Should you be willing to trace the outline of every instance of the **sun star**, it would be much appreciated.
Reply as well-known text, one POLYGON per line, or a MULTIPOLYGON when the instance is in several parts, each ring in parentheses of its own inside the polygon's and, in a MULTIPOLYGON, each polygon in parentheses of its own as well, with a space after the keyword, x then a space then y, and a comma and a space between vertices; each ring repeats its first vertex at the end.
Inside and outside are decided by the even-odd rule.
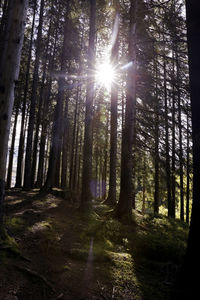
POLYGON ((113 67, 110 63, 102 63, 97 66, 95 78, 96 82, 101 86, 103 86, 107 89, 110 90, 111 86, 115 79, 115 71, 113 67))

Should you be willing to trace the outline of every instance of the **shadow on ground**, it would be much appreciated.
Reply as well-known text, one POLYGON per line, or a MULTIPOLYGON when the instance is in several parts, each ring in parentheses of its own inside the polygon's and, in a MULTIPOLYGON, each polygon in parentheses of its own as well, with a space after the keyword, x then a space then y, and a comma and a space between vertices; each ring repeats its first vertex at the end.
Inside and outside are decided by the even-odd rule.
POLYGON ((9 191, 6 201, 6 215, 5 222, 9 235, 13 237, 18 244, 15 244, 17 251, 6 251, 9 249, 0 249, 0 299, 4 300, 55 299, 109 299, 142 300, 167 300, 178 268, 180 264, 184 250, 187 233, 187 228, 184 224, 162 217, 155 218, 151 217, 144 217, 135 211, 137 227, 123 225, 111 217, 110 209, 106 206, 99 203, 94 203, 94 210, 88 214, 80 212, 69 200, 53 195, 40 195, 36 189, 32 193, 13 190, 9 191))

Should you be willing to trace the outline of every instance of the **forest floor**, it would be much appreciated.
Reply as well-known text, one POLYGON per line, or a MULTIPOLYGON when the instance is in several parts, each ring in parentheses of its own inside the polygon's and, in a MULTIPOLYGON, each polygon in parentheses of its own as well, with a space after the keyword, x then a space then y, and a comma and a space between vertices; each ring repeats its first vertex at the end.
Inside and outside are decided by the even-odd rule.
POLYGON ((160 300, 170 299, 170 295, 176 275, 183 258, 186 243, 188 228, 185 223, 162 216, 155 217, 151 216, 142 216, 139 212, 134 211, 137 225, 123 225, 112 218, 110 208, 97 202, 93 202, 93 212, 87 215, 80 212, 76 205, 66 199, 50 194, 42 197, 37 190, 30 192, 12 190, 7 193, 5 208, 6 217, 5 221, 9 238, 6 243, 0 243, 0 300, 20 300, 93 299, 160 300))

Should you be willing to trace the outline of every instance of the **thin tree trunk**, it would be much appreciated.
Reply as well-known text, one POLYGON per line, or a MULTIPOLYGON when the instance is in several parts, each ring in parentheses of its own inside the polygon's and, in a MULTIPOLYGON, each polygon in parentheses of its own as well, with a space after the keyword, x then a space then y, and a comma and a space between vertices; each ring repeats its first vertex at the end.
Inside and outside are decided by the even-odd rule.
POLYGON ((155 93, 155 102, 156 100, 155 107, 155 145, 154 164, 155 168, 154 181, 154 214, 158 214, 159 212, 159 107, 158 88, 158 77, 157 73, 158 73, 156 62, 155 63, 155 74, 156 78, 155 93))
POLYGON ((79 95, 79 85, 77 88, 76 99, 76 101, 74 113, 74 122, 73 126, 72 141, 71 157, 70 170, 69 188, 72 190, 73 188, 74 169, 74 165, 75 153, 75 144, 76 134, 77 118, 78 112, 77 114, 78 109, 79 95))
POLYGON ((165 144, 166 160, 165 164, 166 174, 167 194, 168 212, 168 216, 170 217, 174 216, 172 214, 172 210, 171 191, 171 177, 170 164, 169 145, 169 134, 168 107, 168 102, 167 87, 166 68, 166 62, 164 57, 164 63, 163 67, 164 71, 164 98, 165 116, 165 144))
MULTIPOLYGON (((118 93, 118 84, 113 81, 111 88, 111 116, 110 123, 111 121, 110 128, 110 163, 109 184, 109 189, 107 201, 105 203, 110 205, 114 205, 116 202, 116 174, 117 152, 117 121, 118 93)), ((119 31, 115 32, 117 27, 117 31, 119 27, 119 17, 118 13, 116 13, 115 20, 113 28, 113 35, 116 34, 116 38, 113 45, 112 44, 111 57, 111 62, 113 66, 116 66, 118 62, 118 58, 119 42, 118 38, 119 36, 119 31)))
MULTIPOLYGON (((42 111, 44 104, 45 88, 44 88, 46 77, 47 70, 47 66, 49 47, 49 43, 51 31, 52 19, 53 14, 51 12, 51 15, 48 32, 47 39, 46 48, 45 52, 48 54, 45 56, 43 74, 42 79, 40 92, 39 103, 37 118, 35 133, 34 138, 32 161, 31 180, 31 185, 33 189, 35 185, 35 176, 37 163, 39 135, 39 129, 41 122, 42 111)), ((52 12, 52 7, 51 10, 52 12)))
MULTIPOLYGON (((54 67, 56 49, 57 41, 58 30, 57 30, 59 23, 59 21, 57 20, 55 32, 54 43, 53 48, 53 52, 49 60, 48 75, 44 98, 45 98, 44 103, 44 105, 42 115, 42 125, 40 141, 39 159, 38 166, 38 171, 37 176, 36 187, 40 188, 42 187, 45 176, 44 175, 44 163, 45 149, 46 143, 47 137, 46 139, 47 134, 47 130, 49 122, 48 116, 49 110, 50 105, 51 107, 51 94, 52 78, 51 74, 54 67)), ((60 11, 60 5, 59 7, 59 13, 60 11)))
MULTIPOLYGON (((68 142, 69 136, 69 128, 68 111, 68 101, 66 101, 64 116, 63 115, 64 121, 63 137, 62 146, 62 166, 61 183, 61 187, 65 189, 67 186, 67 177, 68 159, 69 141, 68 142)), ((73 149, 70 150, 73 151, 73 149)))
MULTIPOLYGON (((178 105, 178 119, 179 137, 179 161, 180 169, 179 167, 180 177, 180 218, 183 222, 184 220, 184 197, 183 178, 183 155, 182 136, 182 126, 181 107, 181 92, 179 86, 177 87, 178 105)), ((176 50, 176 58, 177 76, 177 82, 178 84, 179 76, 179 68, 178 55, 176 50)))
POLYGON ((95 54, 95 47, 96 25, 96 0, 90 0, 90 21, 89 38, 88 61, 88 73, 86 97, 85 123, 84 145, 83 162, 82 184, 81 201, 81 206, 87 206, 91 204, 92 196, 90 187, 91 183, 92 175, 92 129, 93 109, 94 87, 94 82, 90 79, 93 75, 92 70, 94 68, 95 54))
POLYGON ((190 134, 189 121, 189 109, 188 107, 187 118, 187 178, 186 199, 186 221, 189 225, 190 215, 190 151, 189 138, 190 134))
POLYGON ((108 129, 109 121, 109 114, 107 114, 106 129, 105 135, 105 139, 104 156, 104 160, 103 173, 102 177, 103 187, 103 197, 104 201, 106 199, 107 189, 107 172, 108 156, 108 144, 109 128, 108 129))
POLYGON ((12 134, 11 146, 9 156, 9 160, 7 174, 6 188, 10 190, 12 178, 13 162, 14 152, 16 136, 17 123, 18 119, 19 109, 19 105, 18 103, 16 110, 14 124, 12 134))
POLYGON ((30 69, 31 57, 33 40, 33 36, 35 23, 36 5, 36 0, 33 12, 33 16, 31 32, 31 36, 29 48, 27 64, 26 71, 24 91, 23 101, 22 114, 21 124, 20 135, 18 151, 17 167, 16 176, 16 182, 15 187, 20 188, 22 185, 22 167, 24 155, 24 129, 25 121, 26 109, 27 103, 28 89, 30 74, 30 69))
MULTIPOLYGON (((78 161, 78 153, 79 137, 79 128, 80 130, 79 126, 77 126, 76 133, 75 147, 74 162, 73 178, 72 183, 72 190, 74 190, 74 192, 77 188, 77 177, 78 161)), ((77 124, 79 124, 80 116, 80 105, 81 101, 79 101, 78 110, 77 120, 77 124)))
MULTIPOLYGON (((176 167, 175 148, 175 128, 176 124, 175 115, 175 101, 176 101, 174 84, 173 83, 172 91, 173 95, 172 96, 172 160, 171 185, 172 192, 171 195, 171 217, 175 218, 175 211, 176 193, 176 179, 175 175, 176 167)), ((175 76, 174 67, 174 58, 173 61, 173 76, 175 76)), ((174 54, 173 55, 174 57, 174 54)))
POLYGON ((38 73, 39 71, 40 59, 42 35, 43 20, 44 4, 44 0, 41 0, 40 11, 39 23, 38 30, 36 46, 35 62, 34 66, 33 79, 31 97, 30 111, 29 118, 28 130, 26 148, 25 164, 24 181, 24 189, 28 190, 31 189, 31 175, 32 157, 32 153, 33 135, 35 119, 36 102, 37 96, 37 92, 39 77, 38 73))
POLYGON ((61 153, 62 136, 61 134, 63 130, 62 130, 63 108, 64 98, 64 94, 65 78, 62 76, 65 71, 66 73, 66 59, 68 40, 68 23, 69 5, 69 1, 67 1, 66 6, 65 20, 64 35, 63 45, 62 50, 60 62, 61 74, 58 81, 58 89, 57 102, 54 115, 54 118, 52 134, 52 141, 50 155, 49 163, 46 181, 42 189, 43 192, 47 192, 52 186, 56 169, 56 160, 60 150, 61 153))

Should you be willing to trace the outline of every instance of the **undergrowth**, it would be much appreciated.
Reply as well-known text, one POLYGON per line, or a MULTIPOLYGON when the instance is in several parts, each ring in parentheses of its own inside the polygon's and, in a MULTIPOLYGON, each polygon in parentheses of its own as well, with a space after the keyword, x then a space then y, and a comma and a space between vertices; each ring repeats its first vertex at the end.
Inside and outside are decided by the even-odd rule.
POLYGON ((109 277, 118 295, 118 299, 126 299, 127 294, 132 293, 132 298, 127 298, 128 299, 167 300, 173 287, 174 281, 178 270, 182 262, 185 251, 188 230, 188 226, 184 223, 180 221, 171 219, 160 215, 156 217, 147 215, 143 216, 135 210, 134 213, 137 226, 131 225, 123 225, 117 220, 112 218, 108 211, 108 207, 100 205, 96 207, 96 211, 87 216, 84 220, 84 224, 79 233, 80 243, 72 248, 70 254, 72 258, 87 261, 92 239, 94 241, 93 248, 93 260, 97 263, 101 263, 105 278, 109 277), (126 291, 126 295, 124 295, 124 291, 126 291))

